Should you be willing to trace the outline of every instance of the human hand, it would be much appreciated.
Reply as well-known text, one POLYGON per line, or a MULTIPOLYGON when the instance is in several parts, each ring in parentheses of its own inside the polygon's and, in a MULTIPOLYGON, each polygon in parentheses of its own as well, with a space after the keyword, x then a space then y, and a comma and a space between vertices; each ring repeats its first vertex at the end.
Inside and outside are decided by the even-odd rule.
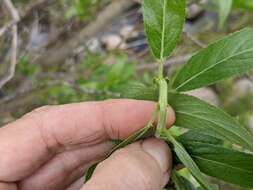
MULTIPOLYGON (((165 185, 169 178, 171 163, 171 154, 166 144, 162 141, 153 138, 143 141, 137 142, 117 151, 98 166, 92 178, 84 185, 82 177, 85 170, 93 163, 104 157, 110 150, 113 146, 109 139, 124 139, 147 124, 155 108, 155 104, 147 101, 125 100, 112 100, 112 101, 80 103, 58 106, 49 106, 40 108, 24 116, 20 119, 0 129, 0 190, 80 190, 117 190, 133 189, 144 190, 159 190, 165 185)), ((171 126, 174 121, 174 112, 168 107, 168 116, 167 127, 171 126)))

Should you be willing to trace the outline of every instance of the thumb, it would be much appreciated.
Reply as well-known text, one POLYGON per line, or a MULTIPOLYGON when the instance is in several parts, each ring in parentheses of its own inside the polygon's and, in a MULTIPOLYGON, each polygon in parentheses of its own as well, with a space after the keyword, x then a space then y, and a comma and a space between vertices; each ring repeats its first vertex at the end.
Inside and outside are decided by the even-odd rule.
POLYGON ((119 150, 114 153, 106 160, 100 164, 99 164, 94 173, 93 177, 83 186, 82 190, 125 190, 148 190, 161 190, 165 186, 169 179, 172 163, 172 157, 169 148, 166 143, 160 140, 153 138, 144 141, 140 141, 132 144, 124 148, 119 150))

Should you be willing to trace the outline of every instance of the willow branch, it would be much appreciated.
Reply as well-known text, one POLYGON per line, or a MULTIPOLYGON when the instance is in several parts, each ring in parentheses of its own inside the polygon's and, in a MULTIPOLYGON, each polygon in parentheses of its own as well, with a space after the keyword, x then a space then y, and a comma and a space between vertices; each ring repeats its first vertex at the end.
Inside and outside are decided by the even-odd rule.
POLYGON ((187 38, 188 38, 195 44, 201 48, 203 48, 207 47, 207 45, 198 39, 189 32, 185 30, 184 31, 184 32, 187 38))

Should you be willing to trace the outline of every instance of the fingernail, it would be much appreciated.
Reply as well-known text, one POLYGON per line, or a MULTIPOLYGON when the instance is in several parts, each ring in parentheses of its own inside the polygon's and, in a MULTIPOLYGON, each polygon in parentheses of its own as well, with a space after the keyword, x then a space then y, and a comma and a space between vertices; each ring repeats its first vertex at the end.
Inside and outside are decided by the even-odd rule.
POLYGON ((156 139, 157 138, 151 138, 144 141, 143 140, 142 146, 143 150, 155 159, 163 172, 167 172, 171 167, 172 163, 171 153, 169 148, 167 144, 164 141, 156 139))

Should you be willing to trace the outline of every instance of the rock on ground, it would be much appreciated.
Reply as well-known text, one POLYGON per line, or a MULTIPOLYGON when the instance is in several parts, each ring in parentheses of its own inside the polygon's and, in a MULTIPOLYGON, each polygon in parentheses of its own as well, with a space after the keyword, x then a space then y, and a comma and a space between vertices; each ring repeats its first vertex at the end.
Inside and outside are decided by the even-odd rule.
POLYGON ((219 99, 216 93, 210 88, 202 88, 194 90, 188 92, 187 94, 197 97, 200 99, 205 101, 213 105, 214 105, 218 106, 219 104, 219 99))

